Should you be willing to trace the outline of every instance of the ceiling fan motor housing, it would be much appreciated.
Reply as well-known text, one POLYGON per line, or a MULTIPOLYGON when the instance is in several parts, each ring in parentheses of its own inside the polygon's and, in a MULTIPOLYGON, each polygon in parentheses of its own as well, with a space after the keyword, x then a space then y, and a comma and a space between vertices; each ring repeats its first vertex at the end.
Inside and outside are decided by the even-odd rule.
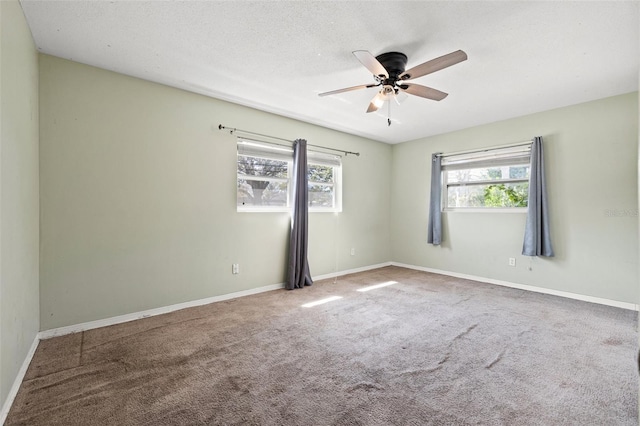
POLYGON ((388 82, 384 83, 393 85, 397 81, 399 77, 405 70, 407 62, 407 57, 405 54, 398 52, 386 52, 375 57, 381 65, 386 69, 389 75, 388 82))

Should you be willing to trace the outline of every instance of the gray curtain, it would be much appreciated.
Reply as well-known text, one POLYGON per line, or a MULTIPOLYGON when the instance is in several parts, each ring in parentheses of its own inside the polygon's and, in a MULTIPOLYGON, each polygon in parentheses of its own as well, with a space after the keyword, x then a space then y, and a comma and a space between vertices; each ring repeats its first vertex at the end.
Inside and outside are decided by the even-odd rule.
POLYGON ((528 256, 540 256, 553 257, 554 253, 551 242, 549 224, 548 207, 548 203, 545 180, 543 146, 541 137, 535 137, 532 144, 531 151, 530 176, 528 202, 528 208, 522 254, 528 256))
POLYGON ((312 285, 312 281, 309 270, 308 257, 308 184, 307 169, 307 142, 303 139, 299 139, 294 142, 294 158, 292 174, 293 186, 292 225, 291 229, 289 262, 286 288, 290 290, 297 288, 301 288, 307 285, 312 285))
POLYGON ((441 243, 442 232, 441 217, 441 160, 440 153, 432 154, 431 175, 430 202, 429 208, 428 231, 428 238, 427 240, 429 244, 438 245, 441 243))

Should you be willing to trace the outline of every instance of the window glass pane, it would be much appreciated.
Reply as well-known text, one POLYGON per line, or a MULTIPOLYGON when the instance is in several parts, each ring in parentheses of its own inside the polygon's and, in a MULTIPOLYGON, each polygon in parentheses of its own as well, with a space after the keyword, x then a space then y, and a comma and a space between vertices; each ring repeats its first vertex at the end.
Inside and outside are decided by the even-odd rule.
POLYGON ((314 184, 310 183, 308 186, 309 202, 309 207, 334 208, 334 187, 331 185, 314 184))
POLYGON ((288 162, 286 161, 275 160, 248 156, 238 155, 238 164, 237 169, 239 175, 270 177, 287 178, 288 162))
POLYGON ((507 176, 511 179, 529 178, 529 176, 530 166, 513 166, 509 167, 509 176, 507 176))
POLYGON ((453 183, 460 182, 470 182, 488 180, 515 179, 528 179, 530 166, 528 165, 515 165, 510 166, 488 167, 445 171, 447 182, 453 183))
POLYGON ((246 180, 239 178, 237 182, 237 206, 251 207, 274 206, 285 207, 289 204, 287 202, 288 188, 288 182, 276 182, 264 180, 246 180))
POLYGON ((334 183, 334 168, 331 166, 325 166, 321 165, 309 164, 308 167, 308 178, 309 182, 320 183, 334 183))
POLYGON ((484 184, 473 185, 451 186, 447 188, 447 207, 526 207, 528 198, 528 182, 520 182, 516 183, 506 183, 484 184))

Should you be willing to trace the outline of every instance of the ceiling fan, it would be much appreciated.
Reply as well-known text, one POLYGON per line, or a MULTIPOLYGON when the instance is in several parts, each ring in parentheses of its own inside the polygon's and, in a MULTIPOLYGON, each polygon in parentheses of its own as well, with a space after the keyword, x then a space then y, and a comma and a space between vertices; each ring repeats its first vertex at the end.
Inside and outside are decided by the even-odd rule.
MULTIPOLYGON (((320 93, 319 96, 326 96, 361 89, 382 86, 380 90, 371 101, 366 112, 368 113, 376 111, 387 101, 393 98, 399 103, 409 94, 437 101, 444 99, 448 94, 426 86, 408 82, 407 80, 418 78, 456 64, 467 59, 467 54, 461 49, 423 63, 405 71, 408 56, 399 52, 392 52, 384 53, 374 57, 370 52, 363 50, 352 51, 356 57, 373 75, 375 83, 371 84, 361 85, 320 93)), ((391 124, 390 117, 387 125, 391 124)))

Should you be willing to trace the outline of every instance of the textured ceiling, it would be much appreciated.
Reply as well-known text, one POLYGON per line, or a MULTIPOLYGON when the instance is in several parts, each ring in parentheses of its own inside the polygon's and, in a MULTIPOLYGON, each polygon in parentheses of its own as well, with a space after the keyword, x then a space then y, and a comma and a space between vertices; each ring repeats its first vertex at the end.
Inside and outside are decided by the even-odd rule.
MULTIPOLYGON (((396 143, 568 105, 638 90, 639 44, 639 2, 503 2, 295 1, 20 1, 37 46, 41 52, 230 101, 388 143, 396 143), (372 74, 350 53, 354 50, 367 50, 376 55, 389 51, 401 51, 409 57, 407 68, 459 49, 468 53, 469 60, 413 81, 449 93, 448 97, 438 102, 410 96, 402 105, 391 104, 392 126, 387 127, 387 106, 375 113, 364 114, 377 89, 373 88, 320 98, 317 93, 373 82, 372 74)), ((251 123, 223 123, 250 130, 251 123)))

